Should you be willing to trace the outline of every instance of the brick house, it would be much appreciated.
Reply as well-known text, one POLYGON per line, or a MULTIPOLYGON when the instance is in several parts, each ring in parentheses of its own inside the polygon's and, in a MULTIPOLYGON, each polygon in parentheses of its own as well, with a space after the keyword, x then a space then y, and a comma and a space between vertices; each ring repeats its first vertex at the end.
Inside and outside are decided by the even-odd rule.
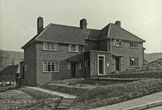
POLYGON ((28 85, 34 86, 46 83, 56 79, 61 79, 81 77, 88 77, 106 75, 111 73, 115 71, 124 71, 130 69, 134 69, 142 67, 144 62, 144 51, 143 44, 145 41, 131 33, 121 27, 121 21, 116 21, 115 23, 111 23, 107 25, 101 30, 93 29, 87 29, 87 20, 85 19, 80 20, 80 27, 69 26, 56 24, 50 24, 44 28, 43 25, 43 18, 39 17, 37 20, 37 30, 38 32, 36 36, 34 37, 21 48, 24 49, 24 61, 21 65, 21 69, 23 69, 24 79, 28 85))

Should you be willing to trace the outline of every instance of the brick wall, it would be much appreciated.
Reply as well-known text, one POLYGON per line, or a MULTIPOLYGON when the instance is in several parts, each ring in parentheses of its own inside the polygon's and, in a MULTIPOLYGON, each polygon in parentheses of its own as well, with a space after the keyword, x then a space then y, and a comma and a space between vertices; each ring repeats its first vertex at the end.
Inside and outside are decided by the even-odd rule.
MULTIPOLYGON (((38 42, 36 46, 37 52, 36 51, 37 59, 37 83, 39 84, 43 84, 51 81, 55 79, 62 79, 71 78, 71 71, 69 70, 67 70, 67 59, 69 58, 77 55, 81 53, 79 52, 68 52, 69 48, 68 50, 68 44, 59 44, 59 51, 57 52, 43 50, 43 44, 44 43, 40 42, 39 43, 38 42), (59 62, 59 72, 43 72, 43 61, 45 60, 54 61, 59 62)), ((78 72, 78 76, 81 77, 83 72, 81 71, 83 70, 79 70, 78 72)))
POLYGON ((85 47, 85 51, 94 50, 99 50, 99 42, 97 41, 92 41, 86 40, 86 44, 87 44, 85 47))
POLYGON ((24 50, 24 64, 27 65, 27 71, 24 72, 24 80, 25 80, 27 85, 34 86, 36 85, 36 47, 34 43, 32 44, 26 48, 24 50))
POLYGON ((112 44, 111 49, 112 54, 123 55, 122 59, 123 57, 123 59, 121 67, 121 71, 123 71, 127 69, 132 69, 134 68, 130 66, 130 57, 138 57, 139 68, 140 67, 144 66, 143 65, 143 56, 144 58, 143 53, 144 55, 143 47, 142 43, 139 43, 138 48, 130 48, 129 46, 129 42, 127 41, 122 41, 122 47, 117 47, 113 46, 113 42, 111 40, 112 44))

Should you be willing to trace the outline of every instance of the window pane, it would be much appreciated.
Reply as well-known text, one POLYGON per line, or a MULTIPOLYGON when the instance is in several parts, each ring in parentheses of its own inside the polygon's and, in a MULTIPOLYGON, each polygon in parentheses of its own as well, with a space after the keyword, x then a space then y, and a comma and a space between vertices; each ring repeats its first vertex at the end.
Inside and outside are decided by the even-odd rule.
POLYGON ((54 71, 54 66, 55 66, 53 62, 52 65, 52 70, 50 71, 54 71))
POLYGON ((71 45, 71 51, 73 51, 74 53, 75 49, 75 45, 71 45))
POLYGON ((43 49, 47 49, 47 43, 43 43, 43 49))
POLYGON ((51 50, 54 50, 55 47, 53 46, 55 46, 52 42, 51 45, 51 50))
POLYGON ((58 51, 58 44, 54 44, 54 51, 58 51))
POLYGON ((137 48, 138 47, 138 43, 132 42, 130 42, 130 47, 137 48))
POLYGON ((77 44, 75 47, 75 51, 78 52, 79 50, 79 46, 77 44))
POLYGON ((55 63, 55 71, 59 71, 59 67, 58 63, 55 63))
POLYGON ((43 62, 43 71, 46 72, 58 72, 59 70, 59 63, 55 62, 43 62))
POLYGON ((72 52, 79 52, 79 46, 77 45, 69 45, 69 51, 72 52))
POLYGON ((51 44, 49 43, 47 43, 47 49, 50 50, 51 48, 51 44))
POLYGON ((114 40, 114 46, 120 47, 121 46, 122 42, 121 40, 114 40))
POLYGON ((130 58, 130 66, 138 66, 138 58, 130 58))
POLYGON ((48 62, 48 66, 47 69, 48 67, 47 71, 50 71, 51 70, 50 67, 51 69, 50 62, 48 62))
POLYGON ((44 65, 44 69, 42 70, 47 71, 47 62, 44 62, 43 67, 44 65))

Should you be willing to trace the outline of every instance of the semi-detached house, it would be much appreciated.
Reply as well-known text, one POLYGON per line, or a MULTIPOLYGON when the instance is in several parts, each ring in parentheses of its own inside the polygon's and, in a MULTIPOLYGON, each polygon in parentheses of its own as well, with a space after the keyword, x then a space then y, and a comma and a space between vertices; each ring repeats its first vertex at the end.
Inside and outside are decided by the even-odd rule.
POLYGON ((121 27, 121 22, 117 21, 114 23, 110 23, 100 30, 96 29, 91 29, 87 28, 87 19, 80 19, 80 27, 69 26, 57 24, 50 24, 44 28, 43 25, 43 18, 39 17, 37 20, 37 35, 34 37, 21 48, 24 49, 24 61, 21 65, 21 71, 23 75, 23 79, 27 85, 34 86, 40 85, 51 81, 57 79, 75 78, 84 77, 102 76, 110 74, 115 71, 125 71, 129 69, 134 69, 142 67, 144 62, 144 51, 143 44, 145 41, 133 34, 129 32, 121 27))

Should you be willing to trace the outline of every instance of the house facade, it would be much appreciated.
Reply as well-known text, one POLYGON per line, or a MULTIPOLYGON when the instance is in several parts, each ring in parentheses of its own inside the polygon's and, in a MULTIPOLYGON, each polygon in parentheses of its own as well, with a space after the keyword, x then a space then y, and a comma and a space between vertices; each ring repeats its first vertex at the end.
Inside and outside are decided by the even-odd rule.
POLYGON ((145 41, 131 33, 121 27, 121 21, 116 21, 115 23, 111 23, 106 26, 100 30, 87 28, 87 20, 85 19, 80 20, 80 27, 69 26, 56 24, 50 24, 44 28, 43 25, 43 18, 39 17, 37 20, 37 35, 34 37, 21 48, 24 49, 24 61, 21 65, 21 70, 23 74, 23 79, 27 85, 34 86, 44 84, 53 80, 60 79, 72 78, 83 77, 89 77, 105 75, 109 74, 115 71, 125 71, 129 69, 134 69, 142 67, 144 62, 144 51, 143 44, 145 41))

